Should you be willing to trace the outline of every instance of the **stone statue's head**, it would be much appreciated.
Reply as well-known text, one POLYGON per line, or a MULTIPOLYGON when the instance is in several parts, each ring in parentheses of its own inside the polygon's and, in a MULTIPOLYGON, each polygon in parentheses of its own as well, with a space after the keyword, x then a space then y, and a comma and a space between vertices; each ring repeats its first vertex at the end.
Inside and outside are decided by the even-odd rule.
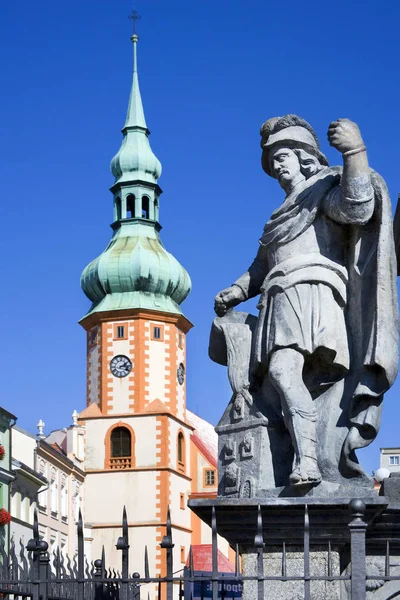
POLYGON ((328 166, 328 161, 324 154, 322 154, 319 148, 319 142, 315 132, 308 122, 296 115, 289 114, 283 117, 275 117, 270 119, 263 124, 260 131, 261 136, 262 158, 262 166, 265 172, 271 176, 280 179, 274 168, 272 158, 279 152, 284 152, 297 157, 298 165, 292 165, 298 168, 305 177, 309 178, 325 166, 328 166))

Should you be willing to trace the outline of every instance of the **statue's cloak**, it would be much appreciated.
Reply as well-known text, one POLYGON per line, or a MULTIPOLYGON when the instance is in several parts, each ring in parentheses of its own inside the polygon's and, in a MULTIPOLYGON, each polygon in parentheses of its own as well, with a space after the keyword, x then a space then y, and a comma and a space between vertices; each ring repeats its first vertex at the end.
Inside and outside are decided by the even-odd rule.
MULTIPOLYGON (((384 179, 372 170, 371 177, 374 193, 374 212, 372 218, 364 225, 347 225, 349 232, 348 260, 346 266, 349 278, 347 293, 346 322, 349 335, 350 359, 350 372, 346 379, 345 394, 352 397, 348 410, 348 424, 349 432, 344 442, 342 454, 342 467, 349 476, 355 471, 360 471, 354 451, 369 444, 376 436, 380 426, 383 394, 390 388, 396 378, 398 367, 398 318, 396 261, 390 197, 384 179)), ((309 185, 300 193, 287 198, 281 207, 275 211, 265 227, 260 242, 263 246, 285 244, 303 233, 313 222, 329 197, 329 192, 340 183, 341 168, 326 168, 308 181, 309 185)))

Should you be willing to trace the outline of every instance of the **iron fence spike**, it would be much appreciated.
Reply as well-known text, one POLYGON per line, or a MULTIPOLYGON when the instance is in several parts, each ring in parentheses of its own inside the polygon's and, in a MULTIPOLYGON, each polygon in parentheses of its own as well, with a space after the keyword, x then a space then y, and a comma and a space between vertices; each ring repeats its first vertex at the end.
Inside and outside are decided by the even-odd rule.
POLYGON ((263 534, 263 525, 261 507, 262 506, 258 505, 257 512, 257 522, 256 533, 254 541, 254 544, 256 548, 262 548, 264 545, 263 534))
POLYGON ((33 536, 35 540, 39 540, 38 518, 38 513, 37 508, 34 509, 33 528, 33 536))
POLYGON ((239 575, 239 546, 240 545, 236 544, 235 551, 235 577, 238 577, 239 575))
POLYGON ((286 545, 285 541, 283 541, 282 554, 282 577, 286 577, 287 573, 287 560, 286 549, 286 545))
POLYGON ((328 577, 332 577, 332 561, 331 546, 331 542, 329 539, 328 544, 328 577))
POLYGON ((217 534, 217 529, 216 512, 214 504, 212 507, 212 517, 211 521, 212 525, 212 600, 217 600, 218 596, 218 557, 217 534))
POLYGON ((310 600, 310 578, 309 580, 310 572, 310 558, 309 554, 310 550, 310 524, 309 517, 308 506, 309 505, 305 504, 304 519, 304 600, 310 600))
POLYGON ((168 504, 167 513, 167 518, 166 525, 167 535, 170 536, 171 536, 171 518, 170 511, 170 507, 168 504))
POLYGON ((149 563, 148 553, 148 549, 147 544, 145 547, 144 564, 145 579, 149 579, 150 578, 149 563))
POLYGON ((390 577, 390 544, 389 540, 386 540, 386 547, 385 566, 385 577, 390 577))
POLYGON ((189 572, 191 579, 193 576, 194 571, 193 552, 193 548, 191 543, 189 550, 189 572))

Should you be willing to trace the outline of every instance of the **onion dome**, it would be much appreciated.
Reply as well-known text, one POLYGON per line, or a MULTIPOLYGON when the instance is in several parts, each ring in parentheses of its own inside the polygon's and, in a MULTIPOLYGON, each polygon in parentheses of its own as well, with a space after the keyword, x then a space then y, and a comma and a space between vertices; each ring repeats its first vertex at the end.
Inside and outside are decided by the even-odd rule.
POLYGON ((81 285, 84 292, 93 303, 92 312, 137 308, 182 314, 179 306, 189 294, 191 287, 190 277, 186 271, 179 263, 163 246, 154 223, 132 219, 117 230, 106 250, 86 267, 81 278, 81 285))
POLYGON ((181 314, 180 305, 190 292, 191 284, 189 275, 176 259, 164 247, 159 236, 159 197, 162 192, 157 182, 161 172, 161 165, 151 149, 139 87, 136 49, 138 37, 135 33, 132 37, 134 52, 133 79, 126 122, 122 131, 124 137, 120 149, 111 162, 111 169, 116 181, 111 189, 114 196, 114 209, 113 236, 105 251, 85 268, 81 277, 81 287, 93 304, 88 314, 107 311, 129 309, 144 309, 181 314))

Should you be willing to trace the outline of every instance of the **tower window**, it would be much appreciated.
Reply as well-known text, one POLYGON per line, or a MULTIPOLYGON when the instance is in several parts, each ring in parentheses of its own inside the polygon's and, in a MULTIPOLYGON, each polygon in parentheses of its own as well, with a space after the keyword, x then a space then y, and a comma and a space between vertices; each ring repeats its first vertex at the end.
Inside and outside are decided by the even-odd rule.
POLYGON ((121 426, 113 429, 111 433, 110 441, 109 469, 118 470, 128 469, 132 467, 133 460, 132 453, 132 435, 128 428, 121 426))
POLYGON ((178 344, 179 348, 183 349, 183 336, 180 332, 178 335, 178 344))
POLYGON ((182 472, 185 472, 186 453, 185 440, 184 436, 182 432, 183 431, 179 431, 177 438, 177 469, 182 472))
POLYGON ((143 196, 142 199, 142 218, 147 219, 149 219, 149 199, 147 196, 143 196))
POLYGON ((398 466, 399 464, 399 456, 390 456, 389 464, 393 466, 394 465, 398 466))
POLYGON ((128 323, 120 323, 122 322, 114 324, 113 332, 114 330, 114 340, 121 339, 128 339, 128 323))
POLYGON ((115 200, 115 220, 117 220, 117 221, 121 219, 121 200, 118 196, 115 200))
POLYGON ((89 332, 89 343, 91 347, 97 343, 97 328, 95 328, 89 332))
POLYGON ((135 197, 133 194, 129 194, 126 199, 127 217, 128 218, 134 218, 135 216, 135 197))
POLYGON ((151 340, 154 340, 160 342, 164 341, 164 325, 162 324, 156 325, 152 324, 150 328, 150 332, 151 340))
POLYGON ((215 485, 216 477, 216 471, 213 469, 206 469, 204 473, 204 485, 207 486, 213 486, 215 485))

